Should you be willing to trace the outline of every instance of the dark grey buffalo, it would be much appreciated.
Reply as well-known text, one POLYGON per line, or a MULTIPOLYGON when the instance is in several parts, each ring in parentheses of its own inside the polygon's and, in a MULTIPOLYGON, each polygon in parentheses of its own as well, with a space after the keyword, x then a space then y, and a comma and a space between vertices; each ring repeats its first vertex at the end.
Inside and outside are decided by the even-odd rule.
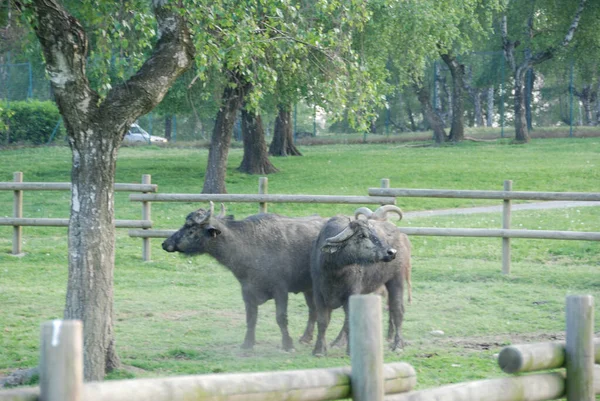
POLYGON ((284 350, 294 350, 293 342, 288 331, 287 306, 289 292, 298 293, 303 291, 309 310, 309 317, 306 329, 300 341, 311 342, 316 315, 311 288, 310 257, 312 244, 327 219, 319 217, 292 218, 271 214, 257 214, 238 221, 226 217, 223 206, 220 215, 214 216, 214 206, 211 201, 209 210, 200 209, 189 214, 183 227, 162 243, 163 249, 168 252, 181 252, 187 254, 209 254, 232 272, 240 283, 246 310, 247 331, 242 347, 248 349, 254 347, 258 306, 273 298, 276 305, 276 319, 282 334, 282 345, 284 350))
MULTIPOLYGON (((403 269, 411 267, 394 261, 399 255, 405 262, 407 257, 410 264, 410 244, 406 241, 398 241, 398 229, 394 224, 371 216, 369 220, 359 220, 359 208, 355 220, 345 217, 335 217, 329 220, 322 229, 313 246, 311 258, 311 272, 315 302, 317 310, 318 337, 313 351, 314 355, 325 355, 327 350, 325 336, 332 310, 343 306, 346 316, 343 330, 348 333, 348 300, 351 295, 372 293, 384 284, 388 292, 389 300, 390 326, 394 332, 392 349, 403 347, 400 332, 404 310, 403 301, 403 269)), ((401 215, 400 209, 396 208, 399 215, 401 215)))

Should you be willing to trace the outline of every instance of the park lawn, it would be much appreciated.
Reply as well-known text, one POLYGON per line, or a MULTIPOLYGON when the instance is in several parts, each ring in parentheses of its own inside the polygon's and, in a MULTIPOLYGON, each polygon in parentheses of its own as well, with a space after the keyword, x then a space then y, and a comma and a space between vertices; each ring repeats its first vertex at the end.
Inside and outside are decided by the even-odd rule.
MULTIPOLYGON (((407 305, 403 330, 406 346, 403 352, 386 351, 385 362, 405 360, 417 369, 419 388, 476 379, 502 376, 494 358, 503 345, 521 342, 544 341, 564 336, 566 294, 600 294, 600 244, 586 241, 512 240, 512 275, 501 276, 501 239, 413 237, 413 304, 407 305), (441 337, 431 334, 435 329, 445 332, 441 337)), ((273 301, 269 301, 258 310, 257 345, 252 352, 239 349, 245 330, 245 315, 239 285, 229 272, 208 256, 189 258, 161 251, 159 239, 152 240, 152 262, 141 262, 141 240, 128 237, 125 229, 117 231, 115 282, 117 349, 126 368, 108 377, 144 377, 215 372, 263 371, 349 365, 344 349, 332 349, 326 358, 312 358, 311 346, 296 344, 296 353, 282 352, 273 301)), ((524 147, 507 143, 467 143, 445 147, 409 147, 398 144, 301 146, 304 157, 272 158, 280 173, 269 176, 269 193, 365 195, 369 187, 379 187, 381 178, 390 178, 392 187, 500 190, 505 179, 513 180, 513 190, 597 192, 600 179, 600 138, 534 140, 524 147)), ((24 227, 24 257, 10 256, 12 227, 0 227, 0 375, 38 364, 39 323, 63 316, 67 271, 66 229, 24 227)), ((199 193, 202 189, 207 150, 150 146, 121 148, 117 171, 117 182, 140 182, 142 174, 151 174, 161 193, 199 193)), ((68 182, 70 174, 70 151, 62 146, 0 151, 1 181, 11 181, 13 171, 24 171, 24 181, 68 182)), ((514 228, 600 231, 600 207, 583 207, 554 210, 513 212, 514 228)), ((68 217, 70 196, 65 192, 25 192, 24 217, 68 217)), ((406 219, 401 226, 500 228, 500 213, 406 219)), ((182 203, 152 203, 152 219, 156 228, 179 228, 188 212, 204 205, 182 203)), ((231 150, 226 188, 231 193, 257 193, 258 178, 237 172, 242 150, 231 150)), ((406 211, 472 206, 499 202, 458 199, 403 198, 397 203, 406 211)), ((269 211, 291 215, 352 213, 355 206, 333 205, 271 204, 269 211)), ((307 313, 302 294, 291 296, 289 308, 290 331, 297 339, 303 331, 307 313)), ((116 194, 116 218, 133 220, 141 216, 141 204, 128 201, 128 194, 116 194)), ((228 210, 239 218, 257 212, 257 204, 227 204, 228 210)), ((12 192, 6 191, 0 194, 0 216, 12 215, 12 192)), ((341 325, 342 311, 336 311, 327 337, 332 341, 341 325)), ((596 313, 596 327, 600 327, 600 313, 596 313)))

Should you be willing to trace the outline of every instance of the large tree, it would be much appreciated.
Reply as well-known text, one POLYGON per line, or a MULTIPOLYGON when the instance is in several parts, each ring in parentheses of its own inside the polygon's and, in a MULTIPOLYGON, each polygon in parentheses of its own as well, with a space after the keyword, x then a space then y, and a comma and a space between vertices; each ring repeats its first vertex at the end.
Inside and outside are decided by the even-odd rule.
MULTIPOLYGON (((311 2, 296 1, 286 2, 271 1, 249 2, 243 5, 234 0, 221 0, 204 9, 204 13, 194 13, 194 24, 205 28, 194 36, 196 47, 207 50, 202 56, 207 67, 199 71, 199 77, 205 78, 208 70, 217 70, 228 76, 223 92, 221 107, 218 113, 210 147, 203 193, 226 193, 225 176, 234 119, 244 101, 248 106, 246 110, 253 110, 256 115, 260 114, 261 102, 265 96, 276 92, 276 86, 283 70, 275 68, 283 64, 299 66, 298 55, 304 55, 317 64, 320 60, 311 54, 318 53, 328 53, 328 58, 345 67, 347 59, 341 58, 348 49, 347 32, 367 18, 364 4, 348 0, 333 2, 322 0, 311 2)), ((329 84, 328 92, 339 95, 346 89, 344 73, 339 73, 329 84)), ((263 148, 252 146, 245 146, 245 152, 263 148)), ((261 135, 262 129, 255 134, 261 135)), ((346 71, 341 66, 339 71, 346 71)))
MULTIPOLYGON (((84 374, 86 380, 101 380, 108 371, 120 366, 115 346, 113 299, 113 278, 115 251, 114 186, 117 152, 130 125, 140 116, 150 111, 160 102, 175 79, 192 65, 194 50, 186 23, 178 9, 180 3, 169 4, 165 1, 152 1, 152 7, 157 25, 156 40, 152 53, 137 72, 123 83, 111 86, 104 97, 91 86, 87 74, 89 44, 86 29, 58 0, 34 0, 26 3, 33 15, 31 22, 42 48, 52 89, 66 128, 72 153, 71 194, 71 207, 68 237, 69 252, 68 256, 69 270, 64 318, 82 320, 84 329, 84 374)), ((100 3, 99 9, 110 9, 112 1, 100 3)))
POLYGON ((509 67, 513 75, 515 141, 521 143, 530 141, 527 122, 525 83, 526 74, 532 67, 551 59, 560 51, 571 43, 577 30, 587 0, 580 0, 576 2, 568 0, 558 1, 553 1, 510 2, 506 12, 503 16, 501 22, 501 34, 503 51, 509 67), (509 25, 515 25, 514 29, 509 33, 509 25), (523 51, 516 50, 522 44, 523 51))

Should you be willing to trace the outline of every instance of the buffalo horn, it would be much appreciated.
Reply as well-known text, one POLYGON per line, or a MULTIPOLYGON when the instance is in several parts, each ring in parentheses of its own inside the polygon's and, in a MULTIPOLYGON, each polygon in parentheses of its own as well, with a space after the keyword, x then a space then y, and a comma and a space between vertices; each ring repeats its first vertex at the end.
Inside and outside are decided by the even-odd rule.
POLYGON ((369 208, 365 207, 359 207, 354 213, 355 219, 358 220, 361 215, 365 216, 368 220, 371 217, 373 213, 369 208))
POLYGON ((220 214, 216 217, 219 218, 224 218, 226 214, 226 210, 224 205, 222 202, 220 205, 220 214))
POLYGON ((401 220, 403 216, 402 212, 400 208, 394 205, 384 205, 375 210, 373 214, 373 218, 380 220, 386 220, 387 218, 388 213, 394 213, 398 215, 399 217, 398 221, 399 220, 401 220))
POLYGON ((324 241, 328 244, 335 243, 340 243, 346 241, 346 240, 354 235, 354 230, 348 226, 344 229, 344 230, 335 236, 333 237, 328 238, 324 241))

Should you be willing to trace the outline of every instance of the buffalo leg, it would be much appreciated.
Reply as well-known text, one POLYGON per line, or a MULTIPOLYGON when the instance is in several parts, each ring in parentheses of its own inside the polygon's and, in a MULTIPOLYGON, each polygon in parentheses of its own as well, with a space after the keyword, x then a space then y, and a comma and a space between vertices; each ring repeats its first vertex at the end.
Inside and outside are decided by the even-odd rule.
POLYGON ((343 347, 347 346, 348 340, 348 331, 347 322, 345 321, 343 326, 335 340, 329 345, 332 347, 343 347))
POLYGON ((403 298, 403 277, 400 275, 385 283, 389 294, 389 313, 394 325, 394 336, 390 349, 395 350, 403 348, 403 341, 401 335, 401 328, 403 320, 404 309, 403 298))
POLYGON ((313 339, 314 327, 317 315, 316 308, 314 302, 313 295, 312 291, 305 291, 304 294, 305 300, 308 307, 309 313, 307 324, 306 328, 303 335, 298 341, 305 344, 309 344, 313 339))
POLYGON ((317 328, 318 330, 316 343, 312 353, 316 356, 325 356, 327 353, 327 348, 326 341, 325 337, 327 328, 329 324, 331 315, 331 309, 324 306, 317 306, 317 328))
POLYGON ((252 349, 255 343, 255 332, 257 320, 258 310, 258 305, 251 302, 245 301, 246 314, 246 318, 247 328, 244 342, 240 348, 247 349, 252 349))
POLYGON ((288 319, 287 315, 288 299, 288 295, 287 291, 282 292, 284 293, 280 293, 275 297, 276 311, 276 320, 281 332, 282 336, 282 346, 284 350, 289 351, 294 351, 293 341, 289 334, 288 329, 288 319))

